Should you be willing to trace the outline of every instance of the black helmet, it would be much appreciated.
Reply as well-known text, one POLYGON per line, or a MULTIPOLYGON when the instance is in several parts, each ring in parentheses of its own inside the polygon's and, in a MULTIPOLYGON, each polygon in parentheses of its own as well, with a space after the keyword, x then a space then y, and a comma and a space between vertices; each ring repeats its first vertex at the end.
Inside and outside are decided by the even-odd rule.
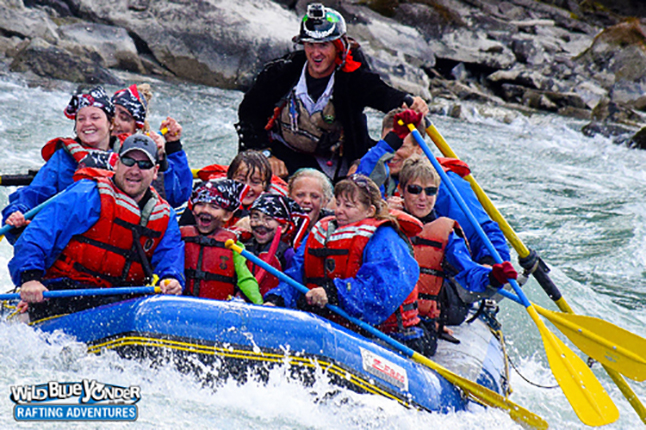
POLYGON ((333 9, 324 7, 321 3, 313 3, 308 6, 306 14, 301 22, 299 35, 292 38, 293 42, 301 44, 305 42, 310 42, 319 43, 338 39, 345 35, 346 31, 346 24, 344 19, 340 13, 333 9))

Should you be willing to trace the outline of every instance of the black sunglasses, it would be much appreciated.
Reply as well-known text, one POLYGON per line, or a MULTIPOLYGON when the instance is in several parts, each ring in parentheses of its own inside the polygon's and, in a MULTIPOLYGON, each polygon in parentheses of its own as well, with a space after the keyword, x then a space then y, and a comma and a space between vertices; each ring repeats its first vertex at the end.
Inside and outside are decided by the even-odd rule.
POLYGON ((434 186, 424 188, 419 185, 407 185, 407 189, 408 193, 415 195, 419 195, 423 190, 428 197, 433 196, 437 194, 438 188, 439 187, 432 187, 434 186))
POLYGON ((155 165, 154 163, 149 160, 136 160, 132 158, 125 156, 124 156, 120 158, 120 160, 125 166, 130 167, 134 166, 136 163, 140 170, 148 170, 154 167, 155 165))

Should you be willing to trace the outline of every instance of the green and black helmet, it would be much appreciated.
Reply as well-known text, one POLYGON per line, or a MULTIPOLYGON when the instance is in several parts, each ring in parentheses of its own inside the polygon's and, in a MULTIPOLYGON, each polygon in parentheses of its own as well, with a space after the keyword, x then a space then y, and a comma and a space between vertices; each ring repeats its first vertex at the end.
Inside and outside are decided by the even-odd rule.
POLYGON ((293 37, 293 42, 301 44, 306 42, 319 43, 336 40, 345 35, 346 31, 346 24, 344 19, 340 13, 333 9, 324 7, 321 3, 313 3, 308 6, 306 14, 301 22, 299 35, 293 37))

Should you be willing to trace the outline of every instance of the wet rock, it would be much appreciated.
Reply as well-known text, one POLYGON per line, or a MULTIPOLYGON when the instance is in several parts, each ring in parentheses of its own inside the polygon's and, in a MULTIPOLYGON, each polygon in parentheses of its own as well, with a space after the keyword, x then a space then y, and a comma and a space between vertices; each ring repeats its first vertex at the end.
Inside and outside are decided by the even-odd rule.
POLYGON ((37 7, 48 11, 48 13, 53 14, 59 17, 68 17, 73 16, 73 12, 70 8, 69 4, 62 0, 24 0, 24 7, 32 8, 37 7))
POLYGON ((578 119, 585 120, 590 120, 592 116, 591 110, 587 109, 583 109, 570 106, 564 106, 566 107, 559 108, 556 112, 560 115, 578 119))
POLYGON ((518 61, 522 63, 534 65, 542 64, 545 60, 545 56, 543 47, 537 43, 535 39, 530 37, 521 36, 512 39, 511 48, 518 61))
POLYGON ((244 88, 250 84, 257 73, 265 63, 288 52, 292 46, 291 39, 298 31, 299 21, 296 15, 277 4, 267 0, 254 1, 246 0, 231 2, 200 0, 184 1, 151 2, 144 11, 132 10, 125 7, 125 0, 80 0, 79 14, 84 17, 122 27, 130 34, 134 34, 140 52, 150 53, 158 63, 178 77, 203 84, 225 88, 244 88))
POLYGON ((68 80, 73 82, 95 84, 101 83, 106 84, 123 85, 122 81, 106 69, 95 62, 74 55, 68 51, 56 47, 39 38, 34 38, 24 50, 16 54, 11 65, 11 70, 19 72, 32 72, 38 76, 56 79, 68 80))
POLYGON ((569 92, 567 93, 562 93, 551 91, 545 91, 508 83, 501 85, 503 97, 506 101, 517 103, 536 109, 545 110, 553 112, 557 112, 560 108, 570 107, 585 110, 587 106, 578 94, 569 92))
POLYGON ((596 121, 593 121, 583 127, 582 128, 582 132, 585 136, 592 137, 598 134, 603 136, 607 138, 617 138, 619 137, 624 138, 623 141, 627 141, 634 132, 633 130, 627 127, 615 124, 609 124, 596 121))
POLYGON ((610 93, 611 100, 617 103, 632 105, 636 104, 643 94, 643 90, 635 92, 630 86, 640 87, 646 83, 646 37, 646 33, 637 19, 629 19, 629 20, 603 30, 594 40, 593 44, 583 53, 576 60, 592 74, 605 73, 606 77, 597 81, 607 89, 610 93))
POLYGON ((642 120, 641 116, 631 109, 616 103, 604 97, 592 111, 592 119, 596 121, 613 122, 634 125, 642 120))
POLYGON ((544 90, 551 89, 553 85, 553 80, 537 72, 522 69, 518 68, 519 69, 512 70, 498 71, 493 73, 487 77, 488 81, 495 85, 501 85, 505 83, 509 83, 535 89, 540 89, 544 90))
POLYGON ((362 15, 363 19, 358 23, 348 25, 348 34, 360 43, 363 50, 367 55, 373 69, 380 73, 384 80, 395 87, 427 99, 431 97, 429 90, 430 80, 423 70, 432 68, 435 64, 434 54, 420 33, 415 29, 398 23, 392 20, 378 16, 375 12, 363 10, 362 15))
POLYGON ((646 127, 645 127, 641 129, 629 139, 628 144, 630 147, 640 149, 646 149, 646 127))
POLYGON ((573 92, 579 95, 589 109, 594 109, 603 98, 608 98, 608 93, 606 90, 590 81, 585 81, 578 84, 573 88, 573 92))
POLYGON ((101 24, 87 23, 76 23, 74 24, 61 26, 58 30, 61 40, 60 45, 69 51, 81 56, 99 58, 103 66, 109 68, 117 68, 142 74, 145 70, 134 42, 125 29, 101 24))

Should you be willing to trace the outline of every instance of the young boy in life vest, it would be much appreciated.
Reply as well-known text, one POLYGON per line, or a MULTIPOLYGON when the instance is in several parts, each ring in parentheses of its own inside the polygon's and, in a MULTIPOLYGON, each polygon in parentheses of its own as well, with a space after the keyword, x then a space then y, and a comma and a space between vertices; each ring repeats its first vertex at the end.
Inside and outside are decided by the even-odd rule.
MULTIPOLYGON (((272 194, 263 194, 251 205, 250 216, 251 239, 244 243, 248 251, 259 257, 276 268, 282 271, 289 267, 293 256, 303 237, 308 232, 309 218, 306 212, 293 200, 285 196, 272 194)), ((274 276, 266 273, 255 264, 248 261, 248 266, 259 282, 260 291, 262 295, 278 285, 278 279, 274 276)))
POLYGON ((240 292, 246 300, 256 304, 262 304, 262 297, 259 292, 258 283, 247 267, 245 258, 226 248, 224 244, 228 239, 237 240, 235 233, 222 227, 241 205, 241 201, 248 191, 247 185, 228 179, 217 179, 204 182, 194 190, 189 201, 189 206, 196 221, 195 225, 181 227, 181 235, 185 245, 185 266, 186 284, 185 295, 221 300, 226 300, 240 292))

